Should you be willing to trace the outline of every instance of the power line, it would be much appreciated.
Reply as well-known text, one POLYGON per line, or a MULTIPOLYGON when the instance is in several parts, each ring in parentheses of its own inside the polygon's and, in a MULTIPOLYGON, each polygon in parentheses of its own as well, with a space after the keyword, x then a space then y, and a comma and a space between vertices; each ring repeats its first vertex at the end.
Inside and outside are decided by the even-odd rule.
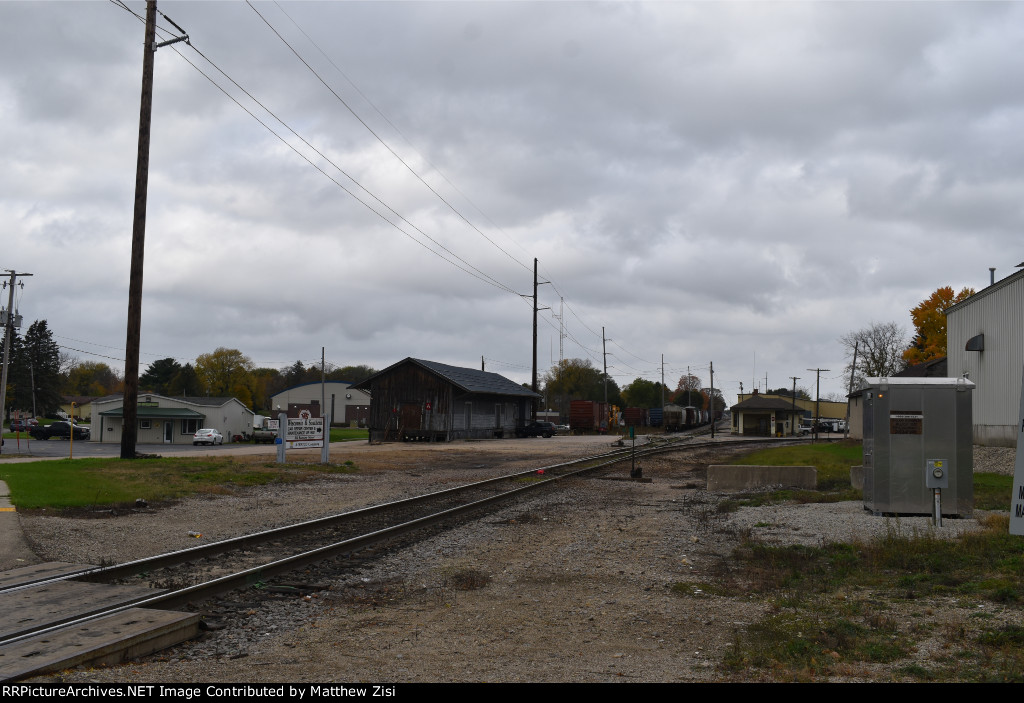
POLYGON ((372 129, 366 122, 319 74, 301 55, 252 4, 250 0, 246 0, 247 4, 296 57, 353 116, 421 183, 429 190, 455 214, 482 237, 512 260, 530 271, 529 267, 516 259, 508 252, 490 238, 467 218, 445 198, 419 175, 399 154, 372 129))
MULTIPOLYGON (((337 180, 228 92, 210 76, 174 47, 175 52, 206 79, 280 141, 347 194, 394 228, 433 254, 460 270, 492 286, 509 293, 519 295, 514 289, 478 268, 412 223, 357 180, 303 137, 285 121, 244 88, 199 49, 190 43, 190 47, 211 66, 313 152, 406 225, 438 248, 433 248, 396 223, 337 180)), ((491 239, 430 185, 377 134, 251 3, 247 3, 271 30, 355 118, 396 158, 419 180, 462 220, 513 261, 529 270, 527 266, 491 239)), ((597 337, 598 333, 584 321, 570 303, 564 305, 582 326, 597 337)), ((571 333, 566 333, 567 337, 595 359, 597 352, 590 349, 571 333)), ((400 130, 345 76, 349 82, 400 135, 400 130)), ((490 219, 438 169, 431 164, 453 188, 469 201, 485 218, 490 219)), ((341 74, 345 75, 300 26, 299 29, 341 74)), ((616 346, 624 352, 648 364, 654 364, 616 342, 616 346)), ((141 17, 119 0, 110 0, 113 4, 126 10, 141 21, 141 17)), ((282 13, 298 27, 297 23, 282 9, 282 13)), ((551 280, 554 289, 564 299, 563 294, 551 280)))

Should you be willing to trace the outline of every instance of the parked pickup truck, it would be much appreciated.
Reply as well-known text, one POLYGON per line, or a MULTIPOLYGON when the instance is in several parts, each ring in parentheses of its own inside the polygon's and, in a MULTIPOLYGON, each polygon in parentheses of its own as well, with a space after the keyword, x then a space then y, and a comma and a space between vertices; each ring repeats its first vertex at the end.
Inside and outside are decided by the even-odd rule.
POLYGON ((30 427, 29 432, 32 438, 38 440, 47 440, 54 437, 62 439, 68 439, 73 436, 74 439, 86 440, 90 439, 90 428, 79 425, 74 425, 65 421, 61 421, 46 425, 41 425, 30 427))
POLYGON ((536 421, 528 423, 522 427, 516 429, 516 435, 519 437, 534 437, 541 436, 548 438, 558 433, 556 427, 553 423, 544 421, 536 421))

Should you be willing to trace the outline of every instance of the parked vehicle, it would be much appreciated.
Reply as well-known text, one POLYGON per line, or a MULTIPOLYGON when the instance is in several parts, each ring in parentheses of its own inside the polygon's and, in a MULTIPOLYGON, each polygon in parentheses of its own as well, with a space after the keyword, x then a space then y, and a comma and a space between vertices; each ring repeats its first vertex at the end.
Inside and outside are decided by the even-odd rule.
POLYGON ((204 444, 210 445, 223 444, 223 435, 216 429, 208 428, 199 429, 194 435, 193 440, 193 445, 204 444))
POLYGON ((28 432, 31 428, 39 425, 38 421, 33 418, 29 418, 25 419, 16 419, 11 421, 9 430, 12 432, 28 432))
POLYGON ((519 437, 534 437, 541 436, 549 438, 557 433, 557 428, 553 423, 545 421, 534 421, 516 429, 516 435, 519 437))
POLYGON ((39 425, 30 427, 28 431, 32 438, 38 440, 47 440, 54 437, 61 439, 67 439, 72 438, 82 440, 88 440, 90 437, 90 428, 82 425, 74 425, 65 421, 61 421, 46 425, 39 425))

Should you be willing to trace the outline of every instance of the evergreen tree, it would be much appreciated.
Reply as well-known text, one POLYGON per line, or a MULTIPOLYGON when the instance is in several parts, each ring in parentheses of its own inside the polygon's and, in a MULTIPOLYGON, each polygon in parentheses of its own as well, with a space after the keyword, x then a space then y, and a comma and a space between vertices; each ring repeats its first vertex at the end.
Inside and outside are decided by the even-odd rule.
POLYGON ((22 339, 12 336, 11 363, 9 370, 9 384, 13 389, 14 401, 9 407, 29 410, 34 407, 37 414, 48 414, 56 411, 60 408, 62 383, 60 364, 60 347, 54 340, 45 320, 36 320, 28 329, 22 339))
POLYGON ((150 390, 163 395, 170 395, 168 389, 175 376, 182 370, 182 366, 173 358, 165 358, 152 362, 139 379, 139 390, 150 390))

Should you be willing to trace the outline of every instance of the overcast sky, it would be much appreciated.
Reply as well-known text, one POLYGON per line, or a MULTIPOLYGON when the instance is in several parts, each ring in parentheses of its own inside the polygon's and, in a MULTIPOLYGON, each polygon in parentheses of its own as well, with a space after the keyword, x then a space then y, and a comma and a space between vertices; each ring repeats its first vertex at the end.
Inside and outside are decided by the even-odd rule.
MULTIPOLYGON (((1024 204, 1024 3, 257 2, 213 2, 162 2, 158 8, 188 32, 192 43, 159 49, 156 64, 140 366, 168 356, 185 363, 220 346, 240 349, 260 367, 318 362, 323 346, 331 363, 384 367, 408 356, 488 369, 522 382, 531 378, 531 302, 533 258, 538 258, 542 277, 538 356, 541 374, 559 357, 559 298, 564 295, 564 356, 601 363, 601 329, 606 329, 609 371, 622 386, 638 376, 660 381, 662 355, 671 387, 689 365, 706 382, 709 361, 730 404, 741 387, 814 386, 814 368, 824 368, 821 393, 844 391, 842 335, 875 322, 896 321, 912 332, 908 310, 941 285, 985 287, 993 265, 998 279, 1017 271, 1024 204), (209 80, 256 114, 264 127, 209 80), (279 120, 230 82, 235 80, 279 120)), ((26 323, 46 318, 60 345, 75 356, 123 369, 144 25, 121 6, 99 2, 0 2, 0 268, 32 273, 16 304, 26 323)), ((126 0, 127 7, 142 17, 146 3, 126 0)))

